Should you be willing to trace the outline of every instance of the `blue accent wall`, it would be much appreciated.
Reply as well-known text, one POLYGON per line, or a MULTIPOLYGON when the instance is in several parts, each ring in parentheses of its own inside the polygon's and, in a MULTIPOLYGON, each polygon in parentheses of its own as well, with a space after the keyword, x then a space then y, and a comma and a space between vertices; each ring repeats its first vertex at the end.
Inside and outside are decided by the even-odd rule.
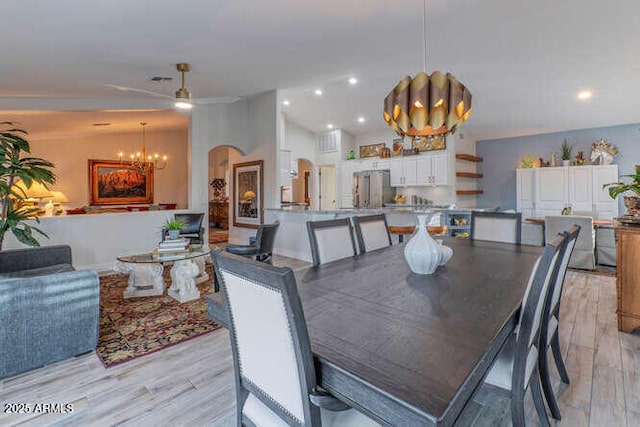
MULTIPOLYGON (((556 151, 558 164, 561 164, 560 147, 565 137, 570 144, 575 144, 572 151, 572 158, 580 151, 584 151, 584 156, 588 159, 591 152, 591 144, 596 140, 605 139, 619 148, 619 153, 614 160, 614 164, 618 164, 620 175, 632 173, 634 165, 640 164, 640 124, 632 124, 619 126, 585 129, 554 133, 490 140, 476 141, 476 155, 483 157, 484 161, 478 164, 478 171, 484 174, 484 178, 479 180, 479 189, 483 190, 483 194, 478 196, 478 205, 499 205, 501 209, 516 209, 516 179, 515 170, 519 165, 523 156, 529 154, 549 161, 551 157, 551 152, 556 151)), ((625 212, 621 199, 620 201, 620 214, 625 212)))

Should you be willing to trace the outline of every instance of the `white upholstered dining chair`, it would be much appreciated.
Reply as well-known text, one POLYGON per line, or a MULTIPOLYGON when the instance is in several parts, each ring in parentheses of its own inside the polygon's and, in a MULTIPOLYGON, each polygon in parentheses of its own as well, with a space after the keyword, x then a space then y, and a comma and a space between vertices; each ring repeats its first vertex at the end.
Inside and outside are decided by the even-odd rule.
POLYGON ((485 379, 485 383, 510 392, 511 402, 512 424, 516 427, 521 427, 525 426, 524 405, 525 390, 530 389, 541 426, 550 426, 540 385, 540 380, 538 359, 541 354, 540 337, 544 305, 552 283, 557 272, 557 264, 561 250, 565 244, 565 236, 559 235, 552 242, 547 244, 542 255, 536 263, 531 273, 520 312, 520 319, 516 327, 516 332, 511 335, 499 353, 485 379))
POLYGON ((291 269, 274 267, 216 249, 212 256, 225 304, 229 312, 231 345, 234 364, 238 426, 365 426, 379 425, 371 419, 318 388, 309 337, 294 274, 291 269))
POLYGON ((571 257, 568 266, 573 268, 594 270, 596 265, 595 252, 595 231, 592 217, 588 216, 562 215, 558 216, 545 216, 545 237, 548 242, 558 234, 570 229, 574 225, 580 225, 580 231, 571 257))
POLYGON ((377 214, 379 215, 357 216, 353 217, 353 221, 357 240, 360 253, 368 252, 390 246, 392 243, 385 214, 377 214))
POLYGON ((349 218, 336 219, 319 221, 307 221, 307 227, 313 262, 314 266, 327 263, 336 260, 356 255, 355 243, 352 231, 351 223, 349 218))
POLYGON ((557 420, 561 420, 561 414, 551 386, 551 381, 548 360, 546 356, 550 346, 561 381, 566 384, 570 382, 561 353, 559 337, 560 306, 564 281, 568 264, 577 240, 580 230, 580 226, 574 225, 571 229, 563 233, 566 242, 559 256, 557 273, 549 291, 544 310, 540 340, 541 355, 539 359, 539 367, 543 392, 552 415, 557 420))
POLYGON ((521 240, 521 213, 491 212, 480 212, 472 211, 471 218, 471 240, 480 240, 520 244, 521 240))

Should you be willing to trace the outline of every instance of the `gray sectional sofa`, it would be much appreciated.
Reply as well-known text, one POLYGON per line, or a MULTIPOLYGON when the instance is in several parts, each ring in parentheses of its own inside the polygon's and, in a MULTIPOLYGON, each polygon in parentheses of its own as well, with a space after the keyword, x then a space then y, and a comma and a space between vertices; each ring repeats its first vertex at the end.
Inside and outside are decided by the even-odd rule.
POLYGON ((97 345, 99 322, 99 281, 96 271, 75 271, 72 265, 70 246, 59 245, 45 247, 0 251, 0 379, 94 350, 97 345))

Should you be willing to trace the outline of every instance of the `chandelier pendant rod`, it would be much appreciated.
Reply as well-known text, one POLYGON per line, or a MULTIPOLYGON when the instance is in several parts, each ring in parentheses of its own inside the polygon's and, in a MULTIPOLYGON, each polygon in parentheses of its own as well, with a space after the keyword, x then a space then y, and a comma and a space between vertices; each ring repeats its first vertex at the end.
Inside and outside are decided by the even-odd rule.
POLYGON ((427 0, 423 0, 423 12, 422 16, 423 32, 423 71, 426 75, 427 68, 426 66, 427 58, 427 52, 426 31, 426 4, 427 0))

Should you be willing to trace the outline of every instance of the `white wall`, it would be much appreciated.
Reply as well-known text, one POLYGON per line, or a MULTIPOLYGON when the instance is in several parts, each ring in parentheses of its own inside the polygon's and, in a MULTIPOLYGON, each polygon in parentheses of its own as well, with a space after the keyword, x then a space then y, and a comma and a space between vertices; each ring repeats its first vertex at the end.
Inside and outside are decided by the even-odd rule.
MULTIPOLYGON (((39 139, 31 140, 32 155, 54 162, 58 182, 50 188, 64 192, 69 200, 63 207, 71 208, 89 205, 88 159, 109 160, 117 160, 116 154, 121 150, 127 153, 141 151, 141 132, 97 134, 92 136, 70 137, 63 139, 39 139)), ((146 133, 146 146, 149 153, 165 153, 170 161, 165 169, 154 171, 154 203, 177 203, 178 208, 187 208, 187 183, 188 179, 187 160, 187 130, 165 131, 154 132, 149 128, 146 133)))
POLYGON ((305 128, 285 119, 284 124, 284 144, 282 145, 283 149, 291 151, 291 160, 302 159, 306 159, 314 163, 315 161, 315 154, 316 138, 314 133, 305 128))
MULTIPOLYGON (((476 140, 472 135, 466 132, 459 131, 454 135, 456 136, 455 149, 455 153, 476 155, 476 140)), ((478 190, 478 179, 460 177, 456 179, 456 190, 478 190)), ((473 207, 477 206, 477 195, 458 195, 456 203, 458 208, 473 207)), ((477 163, 463 160, 455 160, 455 170, 461 172, 477 172, 477 163)))

